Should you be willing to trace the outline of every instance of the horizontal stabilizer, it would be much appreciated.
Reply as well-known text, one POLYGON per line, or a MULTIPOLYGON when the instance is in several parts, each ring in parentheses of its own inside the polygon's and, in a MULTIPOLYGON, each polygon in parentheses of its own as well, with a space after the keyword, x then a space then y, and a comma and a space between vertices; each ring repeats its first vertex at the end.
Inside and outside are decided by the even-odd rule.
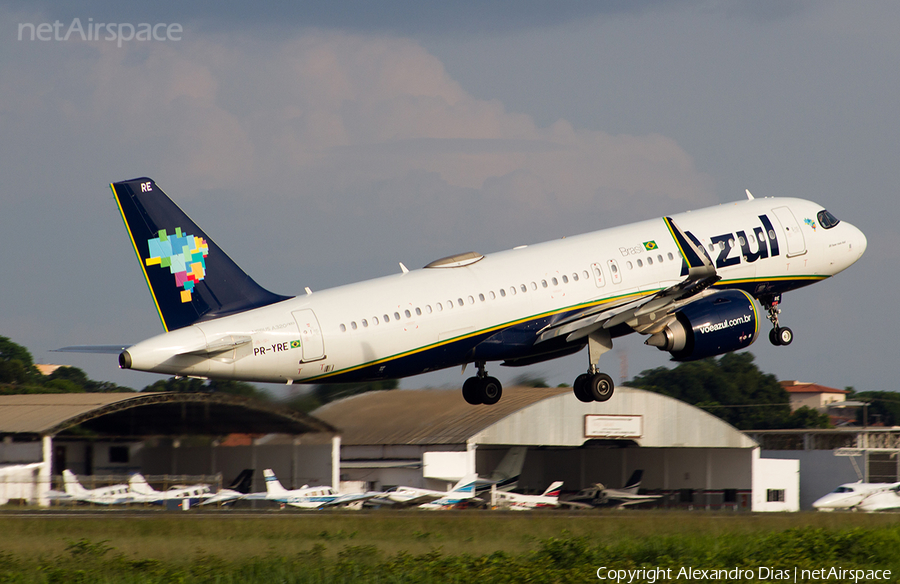
POLYGON ((131 346, 131 344, 121 344, 117 345, 93 345, 69 346, 51 350, 51 352, 63 352, 95 354, 119 354, 131 346))

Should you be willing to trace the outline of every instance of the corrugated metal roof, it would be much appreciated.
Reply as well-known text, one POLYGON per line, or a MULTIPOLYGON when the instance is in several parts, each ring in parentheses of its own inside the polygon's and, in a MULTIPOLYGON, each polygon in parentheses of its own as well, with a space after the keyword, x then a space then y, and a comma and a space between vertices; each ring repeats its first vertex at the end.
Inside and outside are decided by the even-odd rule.
POLYGON ((620 386, 611 400, 604 402, 583 403, 575 399, 570 388, 505 388, 502 399, 493 406, 471 406, 463 400, 459 390, 397 390, 365 393, 329 404, 314 411, 314 415, 340 430, 342 445, 389 445, 478 444, 579 446, 585 442, 584 429, 585 416, 591 414, 643 416, 643 435, 634 441, 644 447, 694 447, 753 448, 756 443, 732 426, 705 411, 661 394, 620 386))
POLYGON ((399 445, 464 444, 470 437, 495 422, 537 402, 562 393, 571 394, 571 389, 504 388, 502 400, 491 406, 480 405, 474 406, 464 402, 460 390, 395 390, 365 393, 328 404, 314 411, 313 415, 340 430, 342 445, 392 444, 399 445))
POLYGON ((335 429, 326 423, 304 414, 271 404, 233 395, 212 393, 88 393, 66 394, 31 394, 0 396, 0 434, 20 434, 53 435, 77 425, 105 434, 132 436, 200 434, 219 435, 235 432, 303 434, 309 432, 335 433, 335 429))

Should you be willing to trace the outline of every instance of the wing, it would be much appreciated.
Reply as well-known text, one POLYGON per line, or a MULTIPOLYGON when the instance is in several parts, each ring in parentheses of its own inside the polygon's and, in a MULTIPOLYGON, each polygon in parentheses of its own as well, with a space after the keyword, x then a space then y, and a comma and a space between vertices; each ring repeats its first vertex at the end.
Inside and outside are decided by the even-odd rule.
POLYGON ((625 322, 640 333, 651 334, 660 330, 668 323, 672 313, 681 307, 708 294, 707 289, 720 279, 712 262, 701 246, 689 237, 668 217, 663 217, 665 222, 688 268, 687 277, 682 281, 661 291, 640 296, 627 298, 597 306, 549 325, 538 333, 537 344, 565 335, 568 342, 577 341, 601 329, 609 329, 625 322))

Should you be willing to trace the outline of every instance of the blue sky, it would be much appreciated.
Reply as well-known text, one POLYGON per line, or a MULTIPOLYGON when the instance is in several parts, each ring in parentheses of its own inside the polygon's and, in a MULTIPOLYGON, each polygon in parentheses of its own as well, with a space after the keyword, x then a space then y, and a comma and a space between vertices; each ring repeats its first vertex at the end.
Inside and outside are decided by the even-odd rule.
MULTIPOLYGON (((471 248, 484 253, 742 198, 745 187, 758 196, 794 196, 814 200, 867 233, 869 249, 858 265, 830 280, 785 296, 782 319, 797 335, 791 347, 773 348, 763 337, 750 348, 764 372, 836 387, 893 390, 898 319, 886 291, 898 288, 900 132, 895 98, 900 92, 900 6, 887 2, 474 2, 450 4, 407 1, 254 5, 239 3, 143 4, 86 0, 70 3, 0 1, 0 230, 3 234, 0 333, 28 347, 39 362, 63 362, 84 368, 91 377, 141 388, 158 376, 117 370, 115 357, 60 355, 47 350, 66 345, 135 342, 162 331, 107 183, 150 175, 260 284, 280 294, 295 294, 391 273, 471 248), (76 18, 85 23, 179 23, 184 31, 175 41, 18 41, 19 25, 61 22, 65 28, 76 18)), ((636 336, 623 341, 600 363, 614 378, 671 363, 636 336)), ((572 381, 586 367, 586 354, 528 368, 554 384, 572 381)), ((454 385, 464 380, 457 370, 405 380, 402 387, 454 385)), ((524 371, 495 366, 491 372, 506 382, 524 371)))

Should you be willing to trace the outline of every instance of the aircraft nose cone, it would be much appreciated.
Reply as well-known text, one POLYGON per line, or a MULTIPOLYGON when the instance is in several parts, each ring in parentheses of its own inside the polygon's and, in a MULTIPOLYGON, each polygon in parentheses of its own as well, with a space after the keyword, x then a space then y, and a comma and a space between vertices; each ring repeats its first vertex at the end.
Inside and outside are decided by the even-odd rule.
POLYGON ((858 257, 861 257, 867 249, 867 239, 862 230, 856 229, 857 233, 857 241, 854 245, 853 249, 858 253, 858 257))

